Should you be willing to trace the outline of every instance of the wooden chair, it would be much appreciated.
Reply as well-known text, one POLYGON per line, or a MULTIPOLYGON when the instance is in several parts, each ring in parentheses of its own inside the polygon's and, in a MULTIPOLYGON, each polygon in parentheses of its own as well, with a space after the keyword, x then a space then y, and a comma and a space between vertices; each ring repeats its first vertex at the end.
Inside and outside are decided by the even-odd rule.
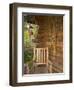
POLYGON ((38 66, 39 65, 46 65, 47 69, 49 68, 49 69, 52 74, 52 63, 49 61, 48 57, 48 53, 49 55, 48 51, 48 47, 44 47, 46 48, 34 48, 33 52, 34 54, 33 59, 34 65, 38 66), (50 64, 48 67, 48 61, 50 64))

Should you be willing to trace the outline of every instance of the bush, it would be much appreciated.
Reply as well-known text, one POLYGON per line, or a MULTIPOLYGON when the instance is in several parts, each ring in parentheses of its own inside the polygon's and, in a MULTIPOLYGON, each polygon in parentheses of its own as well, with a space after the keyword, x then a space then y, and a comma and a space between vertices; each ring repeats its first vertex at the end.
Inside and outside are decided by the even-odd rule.
POLYGON ((26 63, 30 62, 33 58, 33 54, 32 50, 26 49, 24 52, 24 63, 26 63))

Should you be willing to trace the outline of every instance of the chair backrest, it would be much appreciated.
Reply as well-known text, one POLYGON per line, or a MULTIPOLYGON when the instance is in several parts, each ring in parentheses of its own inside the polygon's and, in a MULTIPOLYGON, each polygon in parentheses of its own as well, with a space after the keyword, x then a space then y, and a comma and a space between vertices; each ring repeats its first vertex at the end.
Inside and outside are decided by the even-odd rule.
POLYGON ((38 64, 48 64, 48 47, 44 47, 46 48, 34 48, 33 52, 34 50, 34 53, 33 60, 38 64))

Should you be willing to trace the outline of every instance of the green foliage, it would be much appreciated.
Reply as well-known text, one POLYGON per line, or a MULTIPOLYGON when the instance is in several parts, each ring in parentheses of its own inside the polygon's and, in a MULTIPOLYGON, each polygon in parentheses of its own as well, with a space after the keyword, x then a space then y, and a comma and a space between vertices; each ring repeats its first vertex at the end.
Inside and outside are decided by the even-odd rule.
POLYGON ((30 62, 33 58, 33 52, 30 50, 26 49, 24 52, 24 63, 26 63, 30 62))
POLYGON ((24 23, 24 44, 25 48, 24 53, 24 63, 28 63, 31 67, 32 65, 32 63, 31 62, 33 58, 33 53, 31 49, 35 44, 33 41, 34 38, 35 40, 37 35, 38 29, 38 25, 37 25, 33 23, 31 23, 32 19, 31 21, 31 17, 27 16, 26 18, 25 16, 24 23))
POLYGON ((30 38, 29 33, 30 32, 26 31, 24 33, 24 43, 25 47, 30 47, 30 42, 31 42, 30 38))
POLYGON ((25 47, 31 47, 33 44, 32 38, 33 36, 35 40, 35 38, 36 38, 38 30, 38 25, 33 24, 25 22, 24 23, 24 43, 25 47), (30 29, 33 33, 32 37, 31 37, 30 33, 30 29), (32 26, 32 28, 29 27, 32 26))

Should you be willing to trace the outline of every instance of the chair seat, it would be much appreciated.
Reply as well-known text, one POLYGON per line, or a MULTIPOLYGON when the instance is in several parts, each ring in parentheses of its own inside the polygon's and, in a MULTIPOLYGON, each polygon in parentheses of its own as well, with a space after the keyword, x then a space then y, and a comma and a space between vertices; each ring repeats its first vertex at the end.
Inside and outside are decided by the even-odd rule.
POLYGON ((46 65, 46 63, 37 63, 35 64, 42 65, 46 65))

